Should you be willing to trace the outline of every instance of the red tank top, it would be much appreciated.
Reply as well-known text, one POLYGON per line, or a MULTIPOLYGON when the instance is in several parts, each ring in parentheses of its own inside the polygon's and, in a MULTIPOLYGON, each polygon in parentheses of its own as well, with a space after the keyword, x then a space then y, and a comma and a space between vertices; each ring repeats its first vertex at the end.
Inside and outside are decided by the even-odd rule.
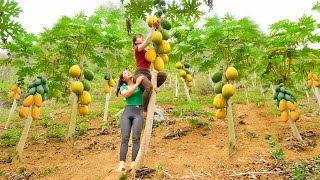
POLYGON ((138 50, 138 45, 135 45, 134 50, 134 54, 136 62, 136 67, 137 69, 140 68, 149 70, 150 68, 151 62, 150 62, 145 59, 145 55, 146 51, 144 48, 140 53, 138 50))

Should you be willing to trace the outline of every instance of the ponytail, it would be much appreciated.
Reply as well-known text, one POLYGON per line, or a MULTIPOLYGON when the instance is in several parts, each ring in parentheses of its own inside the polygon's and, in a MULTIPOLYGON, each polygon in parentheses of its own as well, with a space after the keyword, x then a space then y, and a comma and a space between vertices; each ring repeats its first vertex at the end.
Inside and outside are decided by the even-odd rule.
POLYGON ((119 94, 120 88, 122 85, 128 84, 124 81, 123 80, 123 72, 125 71, 121 71, 119 75, 119 79, 117 85, 116 92, 116 96, 120 95, 119 94))

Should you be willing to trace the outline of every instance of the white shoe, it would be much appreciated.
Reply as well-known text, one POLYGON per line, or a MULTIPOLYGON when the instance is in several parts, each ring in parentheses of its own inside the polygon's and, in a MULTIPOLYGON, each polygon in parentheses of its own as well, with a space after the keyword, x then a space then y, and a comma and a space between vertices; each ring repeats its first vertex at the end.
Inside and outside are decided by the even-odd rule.
POLYGON ((124 169, 125 171, 124 165, 124 161, 120 161, 119 166, 117 170, 119 172, 123 171, 124 169))

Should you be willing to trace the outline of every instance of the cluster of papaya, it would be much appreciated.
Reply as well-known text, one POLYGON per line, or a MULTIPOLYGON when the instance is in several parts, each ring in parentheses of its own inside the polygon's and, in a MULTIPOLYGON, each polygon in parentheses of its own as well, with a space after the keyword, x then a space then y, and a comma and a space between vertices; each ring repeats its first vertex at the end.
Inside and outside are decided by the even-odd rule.
MULTIPOLYGON (((214 87, 214 92, 217 94, 214 99, 213 102, 214 107, 217 109, 216 114, 215 114, 217 119, 223 119, 226 117, 227 113, 226 107, 227 103, 227 100, 234 95, 235 91, 235 89, 233 85, 229 83, 225 84, 222 80, 223 74, 222 72, 217 72, 215 73, 214 73, 211 79, 215 84, 214 87)), ((225 75, 227 80, 229 81, 234 80, 238 77, 238 73, 236 69, 233 67, 228 67, 228 68, 225 75)))
POLYGON ((311 72, 309 73, 307 79, 308 77, 307 86, 309 88, 313 87, 311 86, 314 85, 315 87, 319 87, 319 85, 318 76, 315 74, 311 72))
POLYGON ((71 87, 72 92, 76 94, 78 97, 78 111, 81 116, 83 116, 87 115, 89 110, 87 105, 91 103, 91 96, 89 92, 91 88, 91 85, 90 80, 91 82, 94 78, 94 75, 92 71, 85 69, 83 71, 83 76, 84 78, 81 77, 81 69, 79 65, 73 65, 69 70, 69 75, 75 79, 76 80, 72 82, 71 87))
POLYGON ((179 62, 177 63, 176 64, 176 68, 179 69, 180 69, 179 74, 182 79, 183 77, 183 79, 186 83, 187 87, 191 88, 193 86, 192 82, 193 78, 192 76, 192 72, 189 70, 190 66, 188 63, 184 63, 184 64, 180 62, 179 62))
POLYGON ((21 118, 25 118, 28 116, 29 112, 30 106, 32 106, 31 113, 33 120, 39 119, 40 115, 40 108, 45 100, 45 94, 49 93, 49 88, 47 84, 47 80, 44 76, 40 75, 32 81, 28 86, 27 92, 23 101, 22 106, 20 109, 19 115, 21 118))
POLYGON ((161 18, 162 15, 166 14, 166 7, 165 9, 166 4, 165 0, 154 0, 154 5, 158 6, 155 15, 150 16, 147 20, 148 27, 152 27, 153 22, 158 20, 159 18, 161 22, 160 25, 156 30, 153 35, 152 39, 153 45, 154 47, 148 49, 145 55, 146 60, 150 62, 154 62, 154 69, 158 71, 163 71, 164 67, 164 64, 168 62, 169 58, 167 54, 170 50, 170 44, 166 41, 170 38, 170 34, 169 30, 170 30, 172 26, 170 22, 166 19, 165 18, 161 18))
POLYGON ((108 72, 104 77, 104 78, 107 82, 107 83, 104 87, 104 92, 107 93, 105 94, 110 93, 111 89, 112 86, 113 88, 116 84, 114 80, 110 75, 108 72))
POLYGON ((15 100, 19 101, 21 97, 20 98, 23 89, 25 88, 24 78, 19 78, 17 83, 15 83, 12 85, 10 90, 11 90, 8 96, 9 99, 17 99, 15 100))
POLYGON ((273 97, 273 99, 277 101, 277 106, 279 109, 281 113, 281 121, 283 122, 287 122, 290 114, 291 119, 295 121, 297 121, 299 118, 299 114, 300 113, 296 112, 296 107, 294 103, 296 100, 287 88, 285 88, 283 83, 281 83, 275 87, 275 93, 273 97))

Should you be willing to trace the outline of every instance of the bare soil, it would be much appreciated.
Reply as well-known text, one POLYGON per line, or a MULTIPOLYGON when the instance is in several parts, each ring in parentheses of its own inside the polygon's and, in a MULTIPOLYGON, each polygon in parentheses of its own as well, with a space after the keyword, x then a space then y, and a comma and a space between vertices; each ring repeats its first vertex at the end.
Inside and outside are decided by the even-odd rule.
MULTIPOLYGON (((265 136, 269 133, 273 138, 275 143, 284 151, 284 155, 289 164, 311 158, 319 155, 320 149, 319 143, 320 125, 320 117, 306 111, 301 113, 300 121, 295 122, 303 138, 303 142, 299 142, 294 139, 289 124, 280 122, 280 118, 273 114, 269 104, 265 103, 259 106, 252 104, 247 105, 239 104, 233 104, 233 108, 236 136, 237 153, 230 158, 228 154, 228 126, 225 120, 217 120, 205 117, 203 113, 174 118, 167 118, 166 122, 154 129, 145 164, 146 168, 138 175, 137 179, 169 179, 271 179, 288 179, 290 174, 287 166, 276 161, 271 155, 274 148, 270 147, 265 136), (204 122, 207 122, 209 126, 190 127, 187 120, 193 116, 204 122)), ((120 134, 120 128, 111 128, 102 133, 98 127, 103 117, 90 121, 90 128, 84 136, 72 147, 63 141, 53 139, 43 138, 35 145, 28 139, 21 162, 11 163, 5 162, 8 157, 9 148, 0 148, 0 168, 4 173, 0 178, 5 179, 45 179, 49 180, 60 179, 73 180, 86 179, 94 180, 101 179, 118 179, 122 174, 116 171, 119 162, 120 134)), ((68 122, 69 115, 65 111, 57 109, 53 113, 56 121, 68 122)), ((129 170, 131 157, 131 142, 125 167, 129 170)), ((170 104, 160 106, 169 114, 174 108, 170 104)), ((214 108, 202 107, 214 116, 214 108)), ((38 129, 31 128, 31 131, 42 131, 38 129)), ((133 175, 129 172, 129 178, 133 175)), ((4 126, 3 122, 0 126, 4 126)))

